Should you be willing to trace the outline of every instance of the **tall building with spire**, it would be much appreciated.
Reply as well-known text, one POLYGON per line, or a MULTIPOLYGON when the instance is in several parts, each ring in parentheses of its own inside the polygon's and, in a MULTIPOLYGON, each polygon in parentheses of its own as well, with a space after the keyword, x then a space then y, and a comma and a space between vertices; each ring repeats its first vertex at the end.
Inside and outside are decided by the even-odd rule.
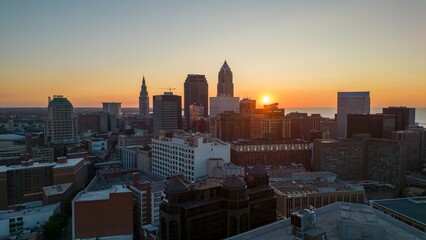
POLYGON ((145 78, 143 77, 141 89, 139 99, 139 114, 144 117, 148 117, 149 115, 149 100, 148 93, 145 81, 145 78))
POLYGON ((232 72, 230 68, 225 59, 225 61, 220 70, 218 74, 217 94, 218 97, 223 96, 233 97, 234 95, 233 76, 232 72))

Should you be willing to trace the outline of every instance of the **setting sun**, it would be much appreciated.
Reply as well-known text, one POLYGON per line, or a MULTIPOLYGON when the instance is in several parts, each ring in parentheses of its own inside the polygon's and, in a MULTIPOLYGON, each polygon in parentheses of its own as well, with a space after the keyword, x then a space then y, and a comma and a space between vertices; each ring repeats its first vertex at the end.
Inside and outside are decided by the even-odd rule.
POLYGON ((262 100, 264 104, 266 104, 270 102, 270 98, 267 96, 265 96, 265 98, 264 96, 262 100))

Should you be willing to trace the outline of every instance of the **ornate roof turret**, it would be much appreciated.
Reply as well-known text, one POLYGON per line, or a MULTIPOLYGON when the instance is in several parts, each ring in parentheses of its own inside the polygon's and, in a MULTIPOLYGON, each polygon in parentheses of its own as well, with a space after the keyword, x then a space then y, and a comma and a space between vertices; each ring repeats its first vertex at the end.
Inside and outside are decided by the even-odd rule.
POLYGON ((173 193, 185 192, 188 191, 189 188, 188 187, 183 181, 180 177, 176 176, 172 176, 165 188, 166 192, 173 193))
POLYGON ((224 180, 223 187, 230 190, 238 190, 245 189, 246 185, 244 181, 240 178, 234 174, 224 180))

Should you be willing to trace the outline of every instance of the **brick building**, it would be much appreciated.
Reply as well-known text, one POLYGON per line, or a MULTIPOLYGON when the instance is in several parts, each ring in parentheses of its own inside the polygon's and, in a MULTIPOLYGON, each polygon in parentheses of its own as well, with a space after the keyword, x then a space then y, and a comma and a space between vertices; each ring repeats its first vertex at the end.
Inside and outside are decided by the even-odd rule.
POLYGON ((53 168, 53 184, 73 183, 73 187, 75 192, 76 192, 84 188, 86 180, 86 171, 83 158, 78 158, 68 159, 64 157, 57 158, 57 164, 53 168))
POLYGON ((231 143, 231 162, 240 166, 253 166, 257 164, 264 165, 272 165, 276 166, 283 165, 289 165, 293 162, 298 164, 302 164, 306 169, 310 169, 310 161, 312 154, 312 148, 309 142, 301 140, 283 139, 255 139, 257 140, 245 141, 235 141, 231 143))
POLYGON ((122 185, 114 185, 110 189, 95 191, 87 191, 82 192, 75 197, 72 203, 72 211, 73 215, 72 222, 73 229, 72 230, 73 239, 82 238, 116 237, 120 239, 133 239, 133 196, 131 191, 126 187, 122 185))
POLYGON ((173 176, 170 180, 165 189, 165 197, 160 206, 160 239, 217 239, 229 237, 272 222, 276 221, 276 201, 274 197, 273 189, 269 184, 269 180, 267 172, 258 165, 248 172, 244 180, 234 175, 225 179, 223 183, 217 179, 209 179, 191 184, 188 184, 183 181, 183 176, 173 176))
POLYGON ((148 228, 153 229, 158 228, 159 222, 159 206, 161 202, 162 198, 162 194, 164 189, 163 181, 151 181, 141 176, 139 172, 134 172, 132 181, 130 184, 130 189, 133 193, 134 203, 133 208, 134 230, 135 238, 138 239, 143 235, 144 229, 148 228))
POLYGON ((42 199, 42 187, 49 186, 53 184, 53 167, 57 163, 34 163, 32 160, 23 162, 21 165, 13 165, 8 167, 0 166, 0 209, 6 209, 8 206, 20 203, 28 202, 42 199))

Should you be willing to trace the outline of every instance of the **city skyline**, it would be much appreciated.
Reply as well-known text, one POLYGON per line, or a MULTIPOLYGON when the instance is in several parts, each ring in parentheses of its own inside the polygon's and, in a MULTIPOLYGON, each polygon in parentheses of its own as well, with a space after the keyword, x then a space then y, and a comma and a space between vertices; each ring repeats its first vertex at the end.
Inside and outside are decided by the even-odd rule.
POLYGON ((402 105, 413 107, 426 107, 426 100, 423 95, 426 84, 426 34, 425 17, 426 2, 418 1, 403 2, 397 1, 353 1, 349 2, 329 1, 321 4, 313 1, 303 2, 270 1, 266 3, 244 2, 224 2, 197 3, 188 1, 180 2, 159 3, 132 1, 118 4, 113 2, 67 2, 43 1, 39 2, 0 2, 0 107, 46 107, 47 95, 65 95, 77 107, 100 107, 102 102, 109 101, 123 102, 123 107, 137 107, 141 80, 144 75, 151 96, 163 94, 165 88, 176 88, 175 95, 183 96, 183 84, 188 74, 204 74, 209 84, 209 97, 216 96, 217 73, 225 59, 233 71, 235 97, 256 99, 259 107, 263 97, 268 96, 281 107, 290 108, 317 107, 335 107, 337 103, 336 93, 344 91, 369 91, 371 95, 371 107, 402 105))

